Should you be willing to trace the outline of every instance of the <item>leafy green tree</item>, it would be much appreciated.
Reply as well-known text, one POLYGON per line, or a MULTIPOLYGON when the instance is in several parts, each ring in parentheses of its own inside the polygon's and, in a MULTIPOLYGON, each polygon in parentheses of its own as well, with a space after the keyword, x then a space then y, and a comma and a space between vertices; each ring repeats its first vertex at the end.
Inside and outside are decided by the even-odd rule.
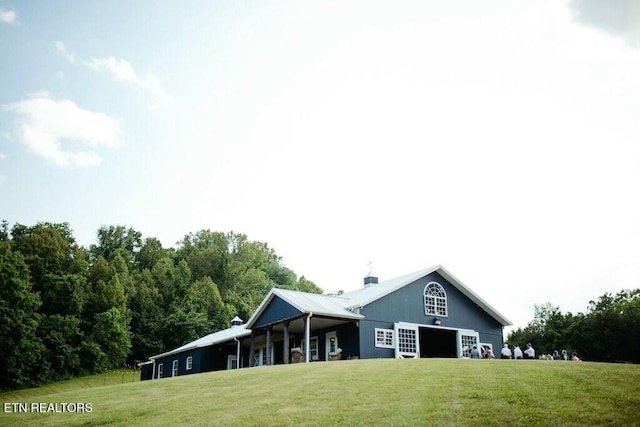
POLYGON ((152 285, 153 280, 149 271, 145 270, 140 276, 140 280, 137 285, 137 290, 130 303, 131 317, 130 327, 132 348, 127 362, 132 365, 137 361, 142 361, 155 354, 161 353, 164 348, 162 338, 163 334, 162 331, 164 314, 161 304, 161 297, 157 288, 152 285))
POLYGON ((80 320, 74 316, 64 316, 57 314, 43 316, 38 329, 38 335, 42 337, 43 343, 46 348, 44 355, 38 369, 38 375, 44 382, 61 380, 78 375, 82 372, 80 357, 78 349, 83 338, 83 335, 80 329, 80 320))
POLYGON ((101 227, 97 233, 98 245, 90 245, 90 252, 94 258, 102 257, 108 260, 113 256, 117 249, 123 248, 130 255, 130 259, 127 259, 128 262, 133 260, 136 254, 142 246, 142 234, 132 228, 127 228, 118 224, 118 226, 101 227))
POLYGON ((28 267, 20 253, 12 251, 8 242, 0 242, 0 338, 0 389, 4 390, 16 388, 21 388, 36 384, 35 377, 35 372, 38 368, 38 364, 42 359, 44 348, 36 334, 40 316, 37 312, 41 302, 37 294, 32 291, 28 267))
POLYGON ((117 307, 113 307, 108 310, 96 316, 95 324, 91 338, 92 341, 99 345, 105 356, 105 361, 107 368, 123 367, 131 346, 130 335, 128 329, 128 320, 126 315, 120 312, 117 307))
POLYGON ((139 271, 146 269, 151 270, 156 263, 162 259, 169 256, 168 251, 163 248, 161 243, 158 239, 151 237, 153 238, 146 238, 139 251, 135 256, 139 271))
POLYGON ((55 275, 81 272, 79 267, 75 256, 79 252, 68 223, 57 224, 47 223, 39 223, 35 226, 29 227, 19 224, 14 225, 12 229, 12 248, 23 255, 33 281, 35 291, 42 291, 42 278, 47 274, 55 275))
POLYGON ((297 290, 304 292, 314 293, 321 294, 323 293, 323 290, 320 288, 313 282, 307 279, 303 276, 301 276, 298 280, 298 282, 296 286, 297 290))

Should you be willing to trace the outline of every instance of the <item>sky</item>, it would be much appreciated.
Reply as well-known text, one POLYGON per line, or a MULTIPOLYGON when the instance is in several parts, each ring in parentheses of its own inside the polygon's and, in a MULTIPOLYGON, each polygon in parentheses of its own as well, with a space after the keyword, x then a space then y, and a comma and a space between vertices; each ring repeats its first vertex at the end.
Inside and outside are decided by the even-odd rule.
POLYGON ((369 263, 381 281, 440 264, 519 327, 533 319, 535 304, 551 303, 563 312, 586 312, 589 303, 605 293, 640 287, 640 4, 636 0, 458 1, 445 2, 311 1, 30 1, 0 0, 0 217, 12 223, 69 222, 79 244, 89 247, 101 226, 125 225, 172 248, 186 234, 204 229, 246 234, 250 240, 267 242, 293 271, 313 281, 327 293, 361 288, 369 263))

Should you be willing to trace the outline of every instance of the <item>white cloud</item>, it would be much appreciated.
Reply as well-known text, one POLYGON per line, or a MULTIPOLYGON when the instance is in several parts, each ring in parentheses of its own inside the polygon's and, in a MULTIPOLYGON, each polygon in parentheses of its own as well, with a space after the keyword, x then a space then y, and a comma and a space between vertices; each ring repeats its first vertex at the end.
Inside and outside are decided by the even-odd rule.
POLYGON ((95 151, 87 150, 81 150, 73 151, 64 149, 63 143, 73 141, 92 147, 97 147, 101 146, 112 147, 118 144, 121 131, 119 123, 112 118, 102 113, 89 111, 78 107, 73 101, 52 99, 44 92, 33 97, 4 107, 8 111, 15 113, 17 121, 17 135, 19 140, 29 148, 32 152, 53 162, 60 167, 89 167, 101 163, 101 158, 95 151))
POLYGON ((0 9, 0 22, 3 22, 9 24, 14 24, 16 21, 17 14, 12 10, 5 11, 5 10, 0 9))
POLYGON ((158 97, 166 104, 171 98, 171 95, 163 89, 159 80, 154 75, 149 75, 145 78, 141 78, 135 71, 130 63, 123 59, 117 59, 112 56, 105 58, 93 58, 91 62, 84 63, 95 70, 100 70, 104 69, 108 71, 116 81, 120 81, 136 85, 146 90, 152 94, 158 97))
POLYGON ((55 45, 58 50, 69 62, 74 63, 75 63, 75 56, 67 50, 65 44, 61 41, 54 41, 55 45))

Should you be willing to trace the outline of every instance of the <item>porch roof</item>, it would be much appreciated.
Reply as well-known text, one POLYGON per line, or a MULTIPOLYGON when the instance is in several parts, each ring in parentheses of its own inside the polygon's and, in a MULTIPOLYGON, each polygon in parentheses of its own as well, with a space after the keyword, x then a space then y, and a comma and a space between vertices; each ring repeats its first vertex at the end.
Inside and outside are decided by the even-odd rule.
POLYGON ((245 325, 238 325, 240 326, 233 327, 210 334, 170 351, 150 357, 151 361, 157 359, 171 355, 181 353, 185 351, 192 350, 200 347, 204 347, 219 343, 233 340, 235 338, 243 337, 251 334, 251 330, 247 329, 245 325))
POLYGON ((298 291, 273 288, 258 307, 246 324, 246 328, 251 328, 256 322, 272 300, 273 298, 278 297, 298 310, 303 313, 337 318, 354 319, 363 319, 364 317, 345 308, 345 304, 349 301, 344 298, 326 295, 316 294, 298 291))

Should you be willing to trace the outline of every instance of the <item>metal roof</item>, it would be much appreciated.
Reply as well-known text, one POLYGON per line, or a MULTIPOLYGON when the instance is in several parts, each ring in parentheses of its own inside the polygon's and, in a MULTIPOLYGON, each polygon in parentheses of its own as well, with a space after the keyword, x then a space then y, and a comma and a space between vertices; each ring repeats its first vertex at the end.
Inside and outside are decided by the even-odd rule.
POLYGON ((365 317, 355 313, 345 308, 347 300, 340 297, 310 293, 298 291, 273 288, 265 298, 246 324, 249 329, 252 326, 266 308, 273 298, 277 296, 298 310, 303 313, 313 313, 314 315, 353 319, 362 319, 365 317))
POLYGON ((350 309, 364 306, 383 297, 432 273, 437 272, 461 292, 489 314, 497 321, 504 326, 512 325, 512 323, 443 267, 439 265, 434 267, 429 268, 365 287, 358 290, 343 294, 339 297, 348 300, 344 307, 350 309))
POLYGON ((204 347, 223 342, 229 341, 235 338, 243 337, 251 334, 251 330, 247 329, 245 325, 238 325, 240 326, 233 327, 210 334, 172 350, 167 352, 150 357, 151 360, 153 360, 201 347, 204 347))

